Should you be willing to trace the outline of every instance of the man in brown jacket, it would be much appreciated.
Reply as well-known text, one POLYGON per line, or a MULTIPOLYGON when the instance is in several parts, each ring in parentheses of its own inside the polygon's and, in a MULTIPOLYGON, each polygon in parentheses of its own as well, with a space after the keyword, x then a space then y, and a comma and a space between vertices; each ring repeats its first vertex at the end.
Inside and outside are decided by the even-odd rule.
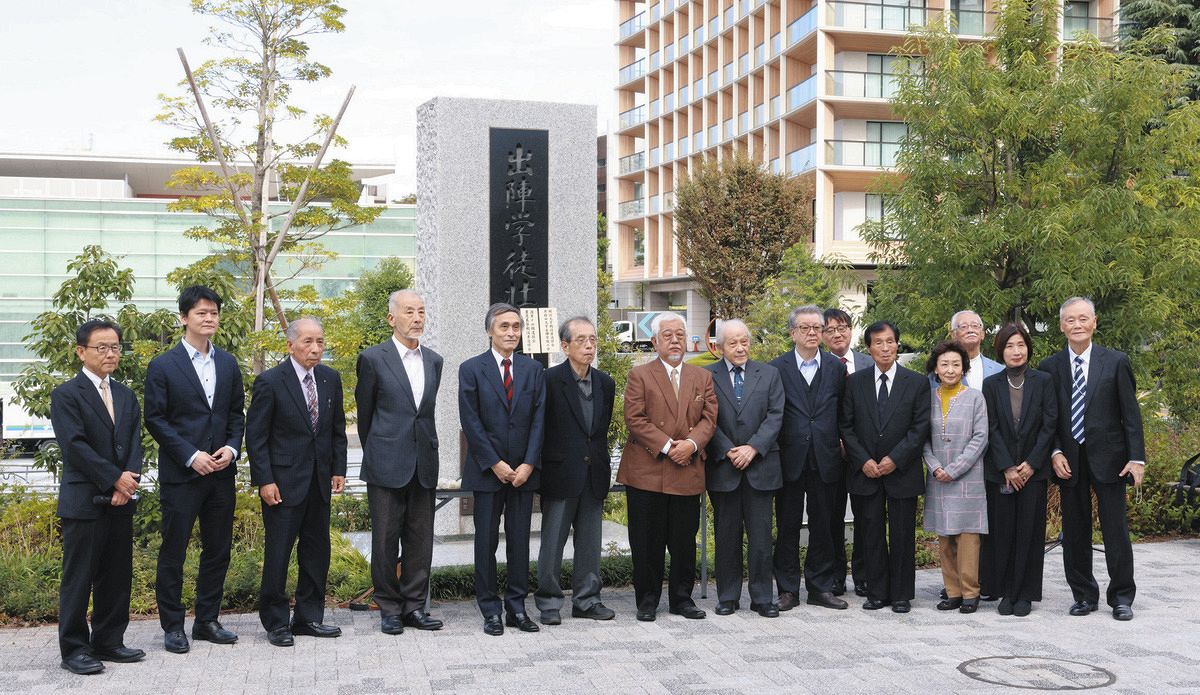
POLYGON ((693 619, 703 619, 706 613, 696 606, 691 596, 695 580, 696 547, 695 540, 699 525, 700 495, 705 489, 704 450, 714 431, 718 406, 710 373, 699 367, 682 363, 687 339, 683 317, 666 311, 652 320, 653 342, 659 358, 630 370, 623 409, 630 436, 623 452, 617 481, 627 486, 628 525, 638 621, 654 621, 662 590, 665 551, 669 550, 672 558, 668 594, 669 612, 693 619))

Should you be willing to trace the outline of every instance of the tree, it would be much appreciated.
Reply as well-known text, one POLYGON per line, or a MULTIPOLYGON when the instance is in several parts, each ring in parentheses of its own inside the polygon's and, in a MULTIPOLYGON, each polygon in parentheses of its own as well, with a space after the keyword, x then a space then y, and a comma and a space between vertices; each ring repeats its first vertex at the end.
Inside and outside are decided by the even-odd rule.
MULTIPOLYGON (((254 331, 266 328, 265 302, 269 297, 276 322, 284 329, 288 321, 277 288, 286 278, 272 272, 281 252, 300 258, 294 273, 317 266, 327 255, 315 241, 330 231, 347 226, 372 222, 383 209, 356 205, 359 194, 347 163, 335 160, 321 167, 329 146, 346 144, 335 132, 354 91, 352 86, 336 117, 314 116, 309 130, 292 142, 281 142, 276 127, 294 126, 307 112, 290 102, 294 85, 317 82, 331 75, 329 67, 309 59, 307 36, 344 31, 344 9, 330 0, 191 0, 193 11, 224 25, 213 29, 206 43, 224 52, 226 57, 206 61, 193 72, 179 49, 191 94, 180 96, 159 95, 163 109, 156 119, 183 132, 167 144, 177 151, 193 154, 200 162, 218 162, 218 169, 191 167, 175 172, 168 185, 196 194, 171 203, 170 210, 204 213, 217 219, 216 227, 199 226, 185 232, 191 237, 211 241, 223 247, 223 257, 253 280, 254 331), (272 205, 272 188, 279 204, 272 205)), ((255 372, 262 370, 262 354, 255 353, 255 372)))
POLYGON ((791 311, 800 306, 811 304, 825 308, 838 306, 842 288, 854 281, 846 264, 838 259, 827 259, 821 263, 814 259, 807 243, 801 242, 786 251, 782 259, 780 272, 767 280, 764 290, 751 309, 745 320, 752 333, 751 356, 755 360, 767 362, 792 349, 794 345, 789 334, 789 323, 791 311))
POLYGON ((745 317, 768 279, 778 273, 784 253, 795 244, 813 237, 812 186, 807 179, 771 173, 757 163, 742 155, 719 161, 708 159, 695 165, 689 176, 678 184, 674 217, 680 258, 699 283, 716 316, 723 318, 745 317))
POLYGON ((870 318, 889 318, 900 322, 907 343, 922 348, 945 336, 947 319, 955 310, 973 307, 990 327, 1008 321, 1021 322, 1034 336, 1035 360, 1062 346, 1056 313, 1062 300, 1073 295, 1091 296, 1098 308, 1100 341, 1132 354, 1143 387, 1161 379, 1161 394, 1177 416, 1195 417, 1200 401, 1195 372, 1200 362, 1200 217, 1200 188, 1194 175, 1200 170, 1200 103, 1168 110, 1184 92, 1185 70, 1148 55, 1165 38, 1160 31, 1115 53, 1090 40, 1060 47, 1056 36, 1057 0, 1012 0, 1000 9, 995 38, 963 46, 945 29, 934 28, 908 39, 902 53, 924 56, 923 70, 904 71, 893 108, 910 129, 898 156, 898 177, 881 180, 875 189, 887 195, 885 217, 860 228, 880 266, 868 313, 870 318))
POLYGON ((609 243, 607 235, 607 220, 604 214, 598 212, 597 219, 597 307, 596 328, 598 341, 597 350, 597 361, 599 369, 609 374, 615 381, 615 395, 612 420, 609 431, 610 443, 615 447, 622 446, 628 438, 628 431, 624 421, 623 408, 623 396, 628 374, 633 365, 630 356, 620 354, 620 342, 607 309, 612 301, 612 275, 607 270, 607 254, 609 243))
POLYGON ((1200 4, 1193 0, 1132 0, 1121 4, 1120 12, 1121 30, 1126 40, 1139 40, 1145 38, 1148 32, 1159 26, 1168 26, 1175 40, 1154 52, 1169 62, 1191 66, 1190 74, 1187 80, 1188 100, 1200 100, 1200 4))

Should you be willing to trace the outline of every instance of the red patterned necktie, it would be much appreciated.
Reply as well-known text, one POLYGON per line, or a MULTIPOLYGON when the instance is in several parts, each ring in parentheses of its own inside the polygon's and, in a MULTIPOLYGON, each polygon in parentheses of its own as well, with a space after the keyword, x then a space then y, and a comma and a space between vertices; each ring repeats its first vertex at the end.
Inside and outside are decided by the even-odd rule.
POLYGON ((513 381, 510 369, 511 364, 511 360, 507 358, 504 358, 501 363, 503 367, 503 383, 506 394, 508 407, 511 409, 513 394, 513 390, 512 385, 513 381))

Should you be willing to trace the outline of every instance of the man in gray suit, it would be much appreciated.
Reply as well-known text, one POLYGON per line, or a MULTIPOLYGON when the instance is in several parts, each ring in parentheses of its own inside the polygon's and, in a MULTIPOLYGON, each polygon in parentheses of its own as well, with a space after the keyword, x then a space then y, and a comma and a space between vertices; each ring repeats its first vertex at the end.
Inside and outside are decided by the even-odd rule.
POLYGON ((724 359, 706 367, 712 374, 718 405, 716 429, 707 446, 706 485, 713 501, 715 528, 715 570, 718 593, 717 615, 730 615, 739 608, 743 567, 743 530, 748 537, 750 608, 765 618, 779 617, 779 606, 773 601, 771 518, 774 493, 783 484, 777 440, 783 420, 785 396, 782 382, 777 368, 749 359, 750 331, 741 320, 732 319, 723 321, 718 331, 718 343, 724 359))
POLYGON ((390 294, 388 320, 394 331, 391 339, 363 351, 358 358, 356 392, 358 429, 363 451, 360 477, 367 484, 372 533, 371 568, 375 600, 381 611, 381 631, 386 634, 402 634, 405 625, 422 630, 438 630, 444 625, 424 612, 432 559, 434 505, 439 468, 437 435, 435 424, 435 402, 443 366, 443 357, 420 344, 426 318, 422 296, 411 290, 399 290, 390 294), (396 577, 397 556, 401 561, 403 575, 396 577))
MULTIPOLYGON (((822 333, 822 341, 827 351, 845 367, 848 376, 858 370, 873 368, 874 361, 867 355, 850 349, 853 331, 851 315, 839 308, 828 308, 823 313, 825 324, 822 333)), ((845 516, 848 498, 845 476, 841 477, 834 499, 832 530, 834 541, 834 561, 833 594, 839 596, 844 595, 847 560, 845 546, 845 516)), ((856 522, 853 527, 851 568, 855 594, 863 597, 867 596, 865 563, 863 557, 863 525, 856 522)), ((860 517, 853 498, 849 498, 855 520, 860 517)))

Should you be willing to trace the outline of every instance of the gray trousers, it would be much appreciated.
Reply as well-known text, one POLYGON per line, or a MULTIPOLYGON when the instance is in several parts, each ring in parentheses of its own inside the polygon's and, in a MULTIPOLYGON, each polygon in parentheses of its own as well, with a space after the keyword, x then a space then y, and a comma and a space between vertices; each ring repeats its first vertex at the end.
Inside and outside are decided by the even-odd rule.
POLYGON ((542 515, 541 542, 538 559, 538 588, 534 595, 536 605, 541 613, 561 610, 564 603, 564 594, 559 581, 562 566, 563 552, 570 530, 574 527, 574 553, 572 579, 572 603, 575 608, 585 611, 600 602, 601 581, 600 577, 603 501, 586 492, 575 498, 542 497, 541 505, 542 515))

